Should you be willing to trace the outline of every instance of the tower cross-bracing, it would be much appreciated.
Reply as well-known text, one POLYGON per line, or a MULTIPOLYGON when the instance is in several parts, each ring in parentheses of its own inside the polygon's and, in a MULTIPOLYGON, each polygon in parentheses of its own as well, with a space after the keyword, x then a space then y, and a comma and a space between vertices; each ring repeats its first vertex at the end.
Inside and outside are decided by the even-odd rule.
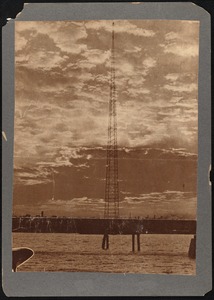
POLYGON ((105 198, 105 202, 104 217, 107 218, 119 218, 119 195, 118 172, 118 158, 117 135, 117 121, 116 98, 115 73, 115 46, 114 44, 115 40, 114 25, 113 21, 112 28, 113 26, 112 33, 111 58, 111 69, 110 88, 109 111, 108 137, 107 148, 106 176, 105 198))

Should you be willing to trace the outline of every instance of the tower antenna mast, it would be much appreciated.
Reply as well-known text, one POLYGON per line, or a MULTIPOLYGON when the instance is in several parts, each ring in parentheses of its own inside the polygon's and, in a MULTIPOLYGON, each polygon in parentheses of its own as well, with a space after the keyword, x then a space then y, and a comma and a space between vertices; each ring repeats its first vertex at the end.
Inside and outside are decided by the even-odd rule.
POLYGON ((115 40, 114 25, 114 21, 112 24, 112 34, 111 57, 111 69, 110 88, 109 111, 108 137, 107 148, 106 178, 105 195, 105 199, 104 218, 119 218, 119 195, 118 172, 118 157, 117 134, 117 121, 116 98, 115 73, 115 40))

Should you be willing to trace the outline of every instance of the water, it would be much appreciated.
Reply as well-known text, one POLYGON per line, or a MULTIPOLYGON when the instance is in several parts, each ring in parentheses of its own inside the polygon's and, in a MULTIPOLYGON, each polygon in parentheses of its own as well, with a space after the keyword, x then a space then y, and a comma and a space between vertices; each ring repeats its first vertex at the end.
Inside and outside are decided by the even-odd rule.
POLYGON ((108 250, 102 250, 101 246, 102 240, 102 235, 96 235, 63 234, 51 233, 13 233, 13 247, 30 247, 35 251, 35 255, 27 262, 18 269, 18 271, 55 272, 103 272, 126 273, 157 274, 174 274, 195 275, 196 269, 196 261, 188 257, 188 252, 190 241, 193 236, 185 235, 141 235, 141 252, 131 252, 132 242, 131 235, 118 235, 114 236, 110 235, 110 246, 108 250))

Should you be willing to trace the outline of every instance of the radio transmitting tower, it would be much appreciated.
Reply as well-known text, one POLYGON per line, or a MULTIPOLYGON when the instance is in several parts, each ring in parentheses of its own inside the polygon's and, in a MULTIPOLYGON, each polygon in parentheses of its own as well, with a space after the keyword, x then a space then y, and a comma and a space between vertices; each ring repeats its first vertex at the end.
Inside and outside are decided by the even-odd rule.
POLYGON ((115 38, 114 31, 114 21, 112 24, 113 29, 112 30, 112 34, 111 57, 111 67, 110 90, 109 113, 108 135, 107 152, 106 175, 105 198, 104 218, 119 218, 119 195, 118 172, 118 159, 117 136, 117 120, 116 101, 116 97, 115 74, 115 53, 114 42, 115 38))

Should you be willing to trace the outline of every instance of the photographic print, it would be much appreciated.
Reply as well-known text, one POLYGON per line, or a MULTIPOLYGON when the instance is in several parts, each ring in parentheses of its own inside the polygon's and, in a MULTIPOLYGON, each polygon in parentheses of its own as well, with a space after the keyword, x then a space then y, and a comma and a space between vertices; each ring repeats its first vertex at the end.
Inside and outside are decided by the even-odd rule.
POLYGON ((196 275, 196 253, 198 130, 198 93, 199 21, 189 20, 84 20, 80 21, 15 21, 15 90, 13 216, 12 221, 13 271, 24 272, 89 272, 196 275))

